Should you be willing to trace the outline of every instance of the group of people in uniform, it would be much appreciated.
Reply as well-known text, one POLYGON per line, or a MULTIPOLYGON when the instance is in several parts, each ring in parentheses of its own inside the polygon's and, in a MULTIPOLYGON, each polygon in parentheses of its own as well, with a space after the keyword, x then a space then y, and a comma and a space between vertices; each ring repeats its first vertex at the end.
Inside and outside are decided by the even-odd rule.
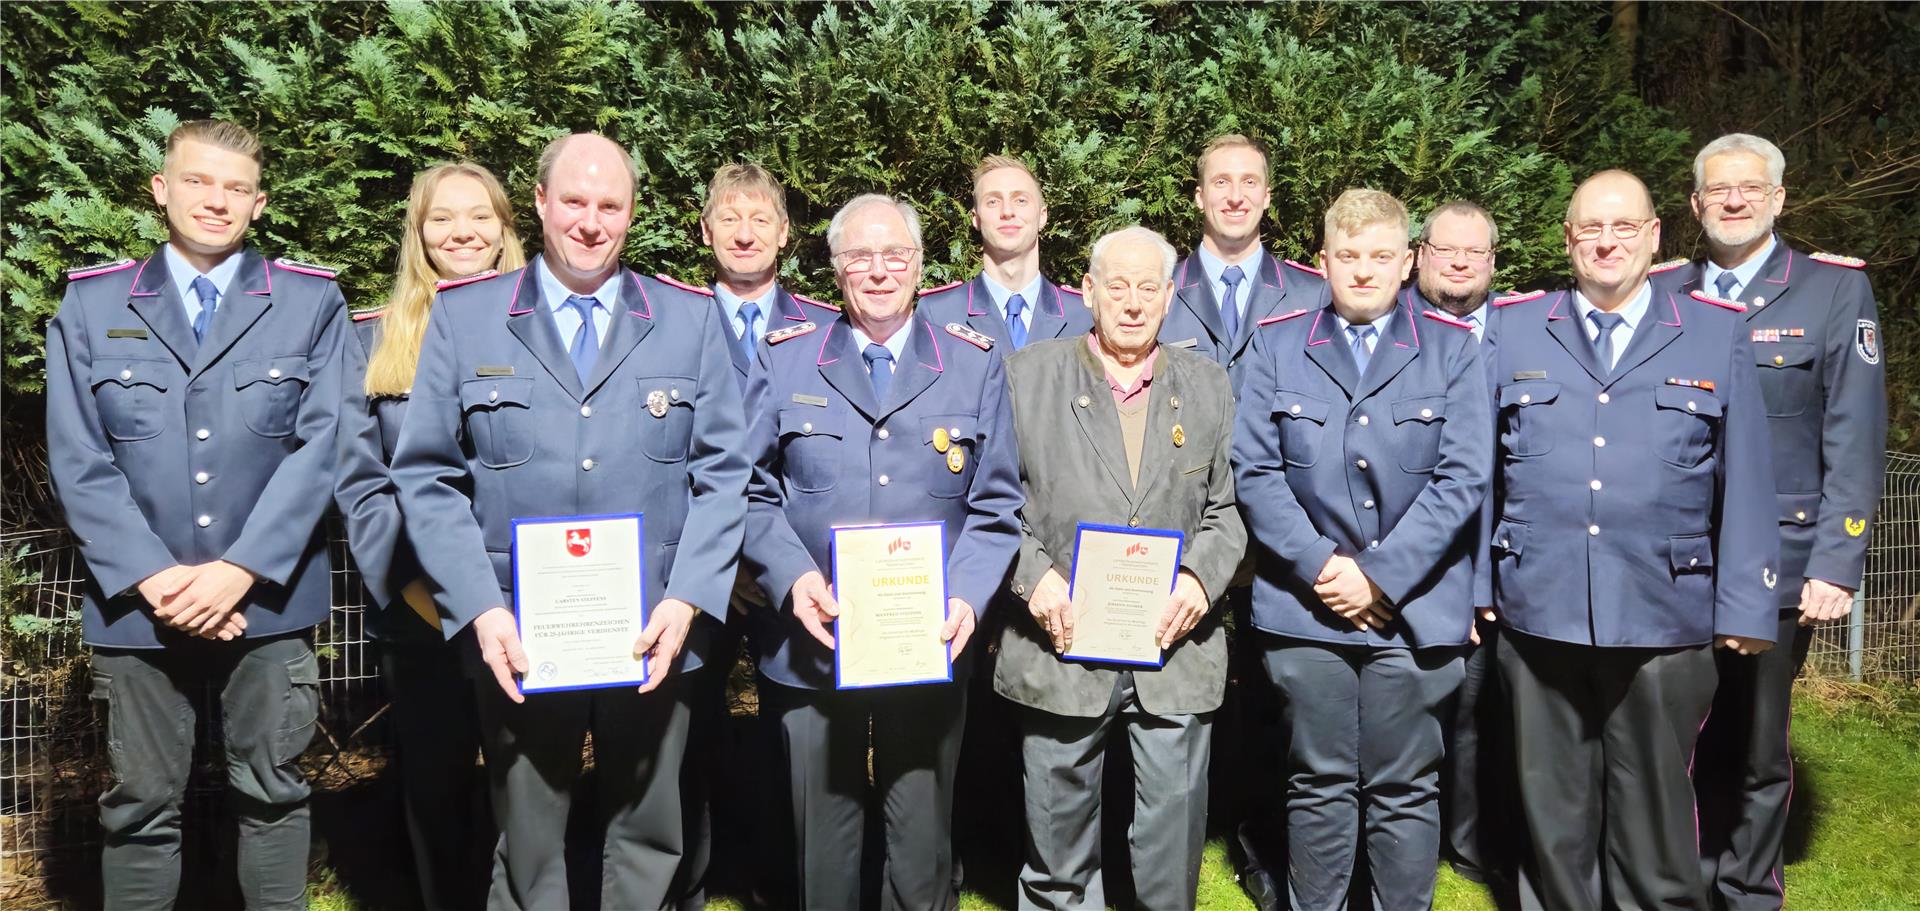
POLYGON ((590 811, 602 840, 599 904, 609 910, 701 906, 710 862, 709 794, 721 787, 751 791, 766 807, 751 848, 775 902, 813 908, 951 909, 959 896, 952 826, 965 720, 991 689, 1016 725, 1024 814, 1021 908, 1104 908, 1101 804, 1107 747, 1124 735, 1131 755, 1130 906, 1193 908, 1208 820, 1214 722, 1235 680, 1255 718, 1242 774, 1270 786, 1230 820, 1249 893, 1272 908, 1429 907, 1442 858, 1524 908, 1780 908, 1790 693, 1812 626, 1852 610, 1883 479, 1885 400, 1875 302, 1860 261, 1792 249, 1774 228, 1786 200, 1783 153, 1764 138, 1728 134, 1699 151, 1690 203, 1705 233, 1706 259, 1653 265, 1663 226, 1640 179, 1606 170, 1578 185, 1562 226, 1572 280, 1561 290, 1493 294, 1499 231, 1481 205, 1451 201, 1417 220, 1388 192, 1351 188, 1329 205, 1314 266, 1274 257, 1261 242, 1275 163, 1255 139, 1221 134, 1195 158, 1201 243, 1183 258, 1161 233, 1133 224, 1095 238, 1083 278, 1057 283, 1041 267, 1048 208, 1036 173, 1017 157, 987 156, 972 175, 982 268, 972 280, 922 291, 925 243, 915 207, 882 193, 847 200, 826 229, 838 301, 793 295, 776 281, 790 231, 784 188, 760 165, 726 164, 711 180, 698 223, 716 264, 711 286, 689 285, 622 263, 637 187, 633 157, 606 137, 575 133, 545 147, 533 194, 541 251, 525 255, 503 186, 476 163, 439 164, 414 179, 388 304, 350 314, 329 268, 260 255, 244 239, 267 203, 258 139, 235 123, 195 120, 174 130, 152 189, 170 239, 145 257, 76 270, 47 336, 47 423, 54 488, 88 567, 84 612, 114 783, 100 798, 108 908, 170 908, 179 889, 182 806, 199 710, 218 710, 246 906, 304 908, 310 791, 296 764, 317 721, 319 673, 310 633, 333 603, 323 517, 336 503, 374 610, 417 884, 427 908, 567 909, 569 816, 590 811), (525 695, 510 546, 516 518, 643 512, 646 624, 632 648, 656 669, 644 685, 525 695), (952 683, 837 689, 832 528, 880 521, 943 524, 952 683), (1158 627, 1159 667, 1071 660, 1075 531, 1083 523, 1178 531, 1185 543, 1158 627), (753 658, 767 748, 756 781, 717 780, 724 692, 743 637, 753 658), (569 806, 590 735, 594 807, 569 806), (483 777, 498 837, 470 798, 483 777))

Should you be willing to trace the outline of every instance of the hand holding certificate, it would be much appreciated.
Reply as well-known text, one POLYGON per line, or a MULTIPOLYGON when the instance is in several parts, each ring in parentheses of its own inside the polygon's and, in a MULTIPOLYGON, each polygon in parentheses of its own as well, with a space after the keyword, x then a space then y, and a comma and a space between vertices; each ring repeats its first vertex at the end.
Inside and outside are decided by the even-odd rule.
POLYGON ((838 688, 846 689, 952 680, 950 652, 943 635, 948 610, 943 523, 911 524, 833 528, 834 589, 839 611, 834 635, 838 688))
POLYGON ((1175 531, 1137 529, 1081 523, 1078 528, 1070 588, 1074 615, 1072 643, 1063 656, 1082 660, 1160 666, 1162 662, 1162 621, 1178 576, 1184 536, 1175 531))
POLYGON ((646 626, 642 516, 632 515, 517 520, 513 521, 514 605, 529 672, 519 687, 526 693, 645 683, 649 676, 646 658, 634 654, 634 644, 646 626))

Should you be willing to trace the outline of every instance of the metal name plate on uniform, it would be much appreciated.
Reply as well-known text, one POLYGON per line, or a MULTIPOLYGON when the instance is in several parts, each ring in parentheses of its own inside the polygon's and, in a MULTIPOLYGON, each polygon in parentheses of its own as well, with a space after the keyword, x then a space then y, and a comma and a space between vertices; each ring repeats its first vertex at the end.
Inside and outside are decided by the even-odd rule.
POLYGON ((514 609, 529 670, 519 686, 523 694, 643 684, 650 674, 646 659, 632 650, 646 623, 643 514, 635 514, 517 519, 512 520, 512 561, 514 609))

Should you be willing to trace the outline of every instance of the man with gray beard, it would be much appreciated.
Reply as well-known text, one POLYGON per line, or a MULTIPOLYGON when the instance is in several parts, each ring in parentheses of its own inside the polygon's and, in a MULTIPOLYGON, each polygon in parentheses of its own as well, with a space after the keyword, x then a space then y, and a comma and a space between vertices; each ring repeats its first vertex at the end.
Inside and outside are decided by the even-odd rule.
POLYGON ((1775 909, 1783 906, 1782 851, 1793 782, 1788 736, 1792 681, 1804 661, 1813 625, 1848 616, 1858 591, 1884 475, 1886 401, 1875 299, 1860 259, 1790 249, 1773 231, 1786 197, 1783 154, 1773 143, 1756 136, 1733 133, 1712 141, 1697 154, 1691 208, 1704 229, 1709 258, 1669 274, 1681 294, 1716 299, 1742 309, 1769 418, 1777 492, 1780 561, 1776 648, 1758 655, 1717 654, 1719 683, 1712 711, 1700 737, 1695 770, 1703 872, 1714 908, 1775 909))

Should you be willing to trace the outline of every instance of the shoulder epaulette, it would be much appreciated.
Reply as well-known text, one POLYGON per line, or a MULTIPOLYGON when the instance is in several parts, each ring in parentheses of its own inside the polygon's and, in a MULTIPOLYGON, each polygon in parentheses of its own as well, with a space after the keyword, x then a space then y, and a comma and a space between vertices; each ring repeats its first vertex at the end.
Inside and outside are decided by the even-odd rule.
POLYGON ((1294 318, 1309 312, 1306 308, 1301 308, 1282 314, 1275 315, 1260 319, 1257 323, 1258 326, 1262 327, 1294 318))
POLYGON ((1648 269, 1649 274, 1656 274, 1661 273, 1686 266, 1693 261, 1686 257, 1679 257, 1652 266, 1648 269))
POLYGON ((284 257, 275 260, 274 264, 286 270, 328 279, 336 279, 339 269, 332 267, 299 261, 284 257))
POLYGON ((964 281, 954 281, 947 284, 932 288, 924 289, 918 292, 918 296, 923 296, 948 290, 960 286, 964 281))
POLYGON ((1060 291, 1078 297, 1084 297, 1083 292, 1078 288, 1068 286, 1068 285, 1061 284, 1057 286, 1060 291))
POLYGON ((1544 290, 1534 290, 1534 291, 1518 293, 1496 298, 1490 304, 1495 307, 1502 307, 1526 302, 1544 297, 1548 293, 1544 290))
POLYGON ((1814 260, 1833 265, 1857 269, 1864 269, 1867 264, 1865 260, 1855 257, 1819 252, 1815 252, 1808 255, 1814 260))
POLYGON ((355 322, 365 321, 380 318, 384 313, 384 306, 350 311, 350 319, 355 322))
POLYGON ((1285 264, 1296 269, 1324 278, 1325 274, 1323 270, 1301 263, 1289 259, 1284 261, 1285 264))
POLYGON ((839 306, 799 294, 790 294, 796 301, 822 308, 832 310, 837 312, 841 310, 839 306))
POLYGON ((765 337, 766 342, 771 346, 808 334, 816 330, 819 326, 814 322, 808 321, 796 325, 769 332, 765 337))
POLYGON ((661 273, 656 273, 654 277, 658 280, 671 286, 687 291, 711 297, 715 297, 715 292, 710 288, 694 286, 680 281, 661 273))
POLYGON ((448 289, 482 281, 496 277, 500 274, 497 270, 491 269, 479 273, 441 280, 436 283, 436 289, 444 291, 448 289))
POLYGON ((1450 315, 1433 310, 1424 310, 1421 315, 1427 318, 1449 325, 1463 329, 1472 330, 1472 325, 1450 315))
POLYGON ((951 335, 976 346, 983 350, 991 350, 994 344, 993 339, 966 326, 956 322, 950 322, 945 325, 945 330, 951 335))
POLYGON ((1747 307, 1742 303, 1713 296, 1698 290, 1691 292, 1691 297, 1702 302, 1737 312, 1745 312, 1747 307))
POLYGON ((130 259, 122 259, 113 261, 74 268, 67 270, 67 279, 71 281, 108 274, 130 268, 136 264, 136 260, 130 259))

